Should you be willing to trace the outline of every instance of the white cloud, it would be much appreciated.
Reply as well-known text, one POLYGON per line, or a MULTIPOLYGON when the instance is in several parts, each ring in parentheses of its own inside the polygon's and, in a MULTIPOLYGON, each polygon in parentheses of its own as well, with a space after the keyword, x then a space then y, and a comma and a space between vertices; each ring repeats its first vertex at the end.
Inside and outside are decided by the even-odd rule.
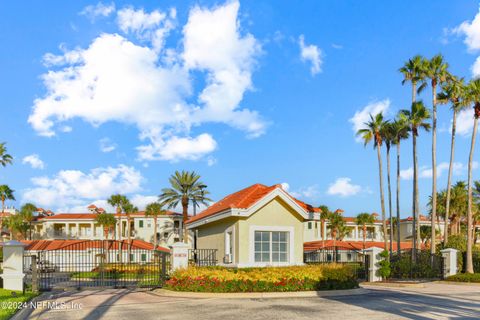
POLYGON ((470 51, 475 51, 480 49, 480 10, 475 16, 472 21, 465 21, 450 31, 454 34, 461 35, 465 36, 464 42, 470 51))
POLYGON ((64 170, 60 171, 52 177, 44 176, 35 177, 30 180, 34 187, 25 190, 23 194, 23 201, 34 203, 39 206, 56 210, 60 208, 69 208, 85 204, 89 201, 95 201, 99 199, 106 199, 112 194, 116 193, 129 194, 137 192, 141 190, 141 184, 143 180, 141 173, 134 168, 122 165, 116 167, 96 168, 87 173, 77 170, 64 170))
POLYGON ((351 183, 351 179, 347 177, 343 177, 335 180, 335 182, 331 184, 330 185, 327 191, 327 194, 332 195, 337 195, 343 197, 347 197, 352 196, 357 194, 362 190, 361 186, 357 185, 351 183))
POLYGON ((37 169, 44 169, 44 163, 37 154, 32 154, 27 156, 26 156, 22 159, 22 163, 25 164, 29 164, 32 168, 37 169))
POLYGON ((145 207, 149 204, 154 202, 158 202, 158 195, 147 195, 134 194, 130 199, 130 200, 135 206, 139 208, 139 210, 145 210, 145 207))
POLYGON ((402 170, 400 170, 400 178, 404 180, 412 180, 413 178, 413 167, 410 167, 410 168, 402 170))
POLYGON ((282 183, 282 187, 291 195, 296 198, 302 198, 311 199, 309 200, 315 199, 320 196, 320 191, 318 185, 313 185, 301 188, 297 190, 290 190, 290 186, 286 183, 282 183), (286 187, 287 189, 284 188, 286 187))
POLYGON ((311 64, 310 70, 312 75, 316 75, 322 71, 321 67, 323 62, 322 59, 322 50, 315 45, 306 45, 304 41, 304 35, 300 35, 299 40, 300 52, 301 60, 305 62, 310 62, 311 64))
MULTIPOLYGON (((463 174, 467 169, 467 165, 459 162, 453 162, 453 175, 457 176, 463 174)), ((418 174, 419 178, 427 178, 431 179, 433 175, 431 167, 425 166, 420 166, 418 174)), ((449 164, 448 162, 442 162, 437 165, 437 178, 444 174, 448 174, 449 164)), ((404 180, 413 180, 413 167, 408 168, 400 171, 400 178, 404 180)), ((478 166, 478 162, 473 162, 472 166, 475 170, 478 166)))
POLYGON ((216 158, 210 156, 210 157, 207 158, 207 164, 208 166, 212 166, 216 164, 218 162, 216 158))
POLYGON ((479 78, 480 76, 480 57, 477 57, 477 58, 471 68, 472 77, 475 78, 479 78))
MULTIPOLYGON (((357 131, 363 128, 365 123, 370 120, 370 115, 374 116, 379 113, 383 113, 384 115, 388 112, 391 103, 389 99, 385 99, 380 101, 375 101, 368 104, 362 109, 356 111, 353 117, 349 119, 349 122, 352 123, 352 130, 354 131, 354 135, 356 135, 357 131)), ((362 138, 357 136, 356 136, 355 140, 358 142, 362 142, 362 138)))
POLYGON ((108 137, 106 137, 101 139, 100 139, 99 143, 100 151, 106 153, 108 153, 113 151, 116 149, 117 145, 111 141, 108 137))
POLYGON ((216 149, 216 142, 210 133, 204 133, 192 138, 190 128, 210 122, 223 123, 246 132, 248 137, 257 137, 265 132, 267 124, 256 111, 239 107, 245 93, 253 88, 251 78, 257 56, 261 51, 259 43, 251 34, 241 35, 238 18, 239 2, 234 1, 211 9, 195 7, 190 11, 187 23, 183 29, 183 49, 165 48, 164 38, 157 44, 154 38, 158 31, 166 37, 173 26, 170 22, 175 16, 174 9, 167 14, 159 11, 147 12, 130 8, 121 10, 117 20, 124 31, 133 34, 133 39, 128 39, 118 34, 103 33, 92 41, 88 47, 69 50, 61 46, 61 55, 47 54, 43 58, 50 70, 41 76, 47 92, 45 96, 35 100, 29 122, 39 135, 54 136, 61 123, 74 118, 79 118, 95 126, 111 121, 135 125, 139 130, 139 137, 148 143, 137 148, 139 160, 158 160, 198 159, 216 149), (199 82, 196 77, 205 77, 205 86, 196 92, 193 84, 199 82), (148 33, 152 37, 151 44, 145 42, 148 33), (174 143, 180 143, 181 147, 175 148, 174 143), (193 150, 183 148, 191 145, 193 150))
POLYGON ((290 186, 287 182, 283 182, 285 183, 281 183, 281 186, 284 191, 289 192, 290 186))
POLYGON ((103 2, 100 2, 95 5, 89 5, 84 8, 80 13, 80 15, 84 15, 85 16, 92 21, 93 21, 98 17, 107 17, 112 13, 115 11, 115 6, 113 2, 107 5, 102 3, 103 2))
MULTIPOLYGON (((468 108, 459 112, 457 116, 456 131, 456 133, 462 136, 468 137, 471 136, 473 128, 473 119, 474 117, 472 108, 468 108)), ((451 132, 451 127, 450 130, 451 132)))

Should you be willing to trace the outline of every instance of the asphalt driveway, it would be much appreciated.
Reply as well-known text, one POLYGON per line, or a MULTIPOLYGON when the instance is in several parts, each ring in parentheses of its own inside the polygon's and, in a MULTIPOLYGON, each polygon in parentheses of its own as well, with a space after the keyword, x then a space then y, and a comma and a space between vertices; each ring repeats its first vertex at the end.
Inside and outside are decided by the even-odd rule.
POLYGON ((327 297, 244 299, 196 298, 166 297, 154 292, 135 292, 124 290, 80 291, 54 296, 43 302, 43 307, 33 310, 28 319, 133 319, 144 320, 155 319, 210 320, 243 319, 247 320, 264 319, 348 319, 432 319, 480 319, 480 286, 453 285, 434 283, 429 283, 423 288, 387 288, 372 286, 366 286, 363 294, 327 297), (54 302, 57 304, 48 306, 45 302, 54 302))

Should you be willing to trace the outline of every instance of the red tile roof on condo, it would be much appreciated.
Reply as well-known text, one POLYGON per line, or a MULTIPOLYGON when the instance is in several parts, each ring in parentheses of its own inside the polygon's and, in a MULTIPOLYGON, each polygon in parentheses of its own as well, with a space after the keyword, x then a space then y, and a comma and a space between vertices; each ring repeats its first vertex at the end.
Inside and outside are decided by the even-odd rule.
MULTIPOLYGON (((65 219, 69 220, 84 219, 94 219, 99 215, 96 213, 60 213, 50 216, 39 217, 38 219, 41 220, 65 220, 65 219)), ((146 216, 144 211, 140 211, 135 213, 130 214, 131 217, 142 217, 146 216)), ((173 216, 180 215, 182 214, 171 211, 167 211, 167 216, 173 216)), ((116 216, 126 217, 126 214, 122 213, 120 214, 113 214, 116 216)))
MULTIPOLYGON (((100 248, 104 247, 104 242, 101 240, 21 240, 22 243, 26 244, 25 250, 30 251, 59 250, 85 250, 95 248, 100 248)), ((131 241, 132 249, 153 250, 153 244, 137 239, 131 241)), ((110 240, 108 250, 117 250, 121 242, 123 247, 126 248, 129 240, 110 240)), ((166 252, 170 252, 169 248, 158 246, 157 250, 166 252)))
MULTIPOLYGON (((334 248, 334 240, 327 240, 323 241, 319 240, 319 241, 304 242, 304 251, 312 251, 319 250, 323 248, 334 248)), ((338 248, 349 250, 363 250, 363 241, 341 241, 337 240, 335 244, 338 248)), ((375 247, 384 248, 384 242, 366 241, 365 244, 365 248, 375 247)), ((402 250, 412 249, 412 242, 400 242, 401 251, 402 250)), ((397 243, 393 241, 393 246, 396 250, 397 246, 397 243)))
MULTIPOLYGON (((266 186, 262 184, 255 184, 227 196, 215 203, 197 215, 189 219, 187 223, 190 223, 226 210, 234 208, 239 209, 247 209, 259 201, 271 192, 277 188, 281 188, 283 187, 279 184, 271 186, 266 186)), ((321 210, 303 202, 291 196, 290 197, 307 212, 320 212, 321 210)))

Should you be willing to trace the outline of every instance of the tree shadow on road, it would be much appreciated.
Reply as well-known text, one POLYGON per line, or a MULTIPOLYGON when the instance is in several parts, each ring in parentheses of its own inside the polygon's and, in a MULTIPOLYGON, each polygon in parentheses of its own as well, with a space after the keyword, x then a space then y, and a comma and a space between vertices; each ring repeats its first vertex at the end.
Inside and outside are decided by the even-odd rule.
POLYGON ((325 299, 335 301, 346 304, 378 312, 382 312, 409 319, 421 320, 432 319, 432 317, 439 318, 480 319, 480 302, 471 302, 471 300, 467 300, 456 298, 443 297, 429 294, 421 293, 372 289, 368 289, 368 292, 363 295, 323 297, 325 299))

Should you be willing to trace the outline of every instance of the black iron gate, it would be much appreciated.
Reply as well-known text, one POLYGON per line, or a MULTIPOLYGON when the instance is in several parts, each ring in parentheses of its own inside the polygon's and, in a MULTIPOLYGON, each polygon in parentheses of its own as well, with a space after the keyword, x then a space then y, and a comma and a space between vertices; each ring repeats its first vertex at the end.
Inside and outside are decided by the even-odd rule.
POLYGON ((109 287, 116 288, 150 288, 161 287, 166 279, 170 266, 170 253, 166 250, 155 250, 146 248, 127 241, 107 240, 87 240, 71 243, 53 250, 33 251, 26 251, 24 258, 24 270, 26 274, 26 283, 40 290, 49 290, 53 289, 109 287))
POLYGON ((443 279, 445 270, 445 265, 444 258, 439 254, 432 254, 427 250, 418 250, 414 252, 413 250, 406 250, 401 252, 393 252, 390 260, 391 272, 390 278, 402 280, 409 279, 415 280, 418 279, 443 279))

